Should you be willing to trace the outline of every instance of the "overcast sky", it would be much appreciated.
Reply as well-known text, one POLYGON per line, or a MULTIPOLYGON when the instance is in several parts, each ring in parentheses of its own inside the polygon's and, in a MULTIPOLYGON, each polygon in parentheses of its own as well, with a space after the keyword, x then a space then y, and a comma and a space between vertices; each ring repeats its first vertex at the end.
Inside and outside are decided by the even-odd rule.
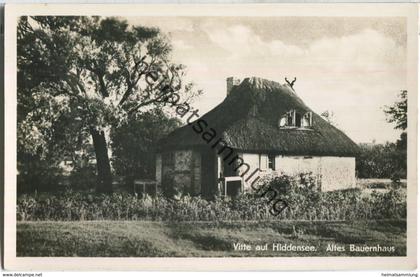
POLYGON ((406 89, 406 25, 405 18, 323 17, 157 17, 144 17, 140 18, 127 18, 130 23, 138 25, 156 26, 169 35, 173 44, 173 61, 187 65, 188 78, 194 82, 204 93, 193 106, 199 109, 202 115, 218 104, 226 97, 226 78, 230 76, 241 78, 253 76, 261 77, 284 83, 284 78, 292 79, 298 77, 294 88, 303 101, 317 113, 327 110, 333 111, 339 128, 356 142, 370 142, 374 139, 378 142, 395 141, 399 136, 400 131, 394 130, 392 125, 386 122, 383 107, 394 102, 400 90, 406 89))

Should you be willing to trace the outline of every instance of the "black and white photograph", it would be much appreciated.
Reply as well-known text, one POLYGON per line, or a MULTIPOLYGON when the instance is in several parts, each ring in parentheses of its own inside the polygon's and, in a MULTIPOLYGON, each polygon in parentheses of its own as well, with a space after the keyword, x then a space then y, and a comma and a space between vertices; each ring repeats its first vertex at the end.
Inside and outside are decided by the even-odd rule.
MULTIPOLYGON (((408 195, 416 193, 416 161, 407 156, 408 151, 416 158, 417 127, 417 88, 410 83, 416 82, 417 68, 410 63, 410 5, 404 6, 407 15, 380 14, 336 16, 325 7, 325 15, 270 13, 243 14, 233 5, 227 5, 228 12, 199 15, 171 12, 137 15, 118 13, 65 13, 19 13, 9 31, 15 38, 15 66, 14 77, 16 90, 7 92, 14 99, 15 153, 15 202, 12 206, 15 232, 15 258, 54 257, 184 258, 341 257, 410 257, 408 231, 415 237, 415 218, 409 219, 408 195)), ((179 4, 175 10, 185 9, 179 4)))

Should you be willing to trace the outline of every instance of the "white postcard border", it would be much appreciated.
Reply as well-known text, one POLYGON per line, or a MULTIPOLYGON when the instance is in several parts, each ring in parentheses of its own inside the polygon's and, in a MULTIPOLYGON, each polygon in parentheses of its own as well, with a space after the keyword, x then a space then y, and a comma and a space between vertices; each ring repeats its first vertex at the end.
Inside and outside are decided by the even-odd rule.
POLYGON ((63 4, 6 5, 5 12, 5 180, 5 229, 4 233, 5 251, 5 267, 9 270, 179 270, 190 271, 253 270, 347 270, 375 269, 388 270, 412 269, 416 268, 417 242, 417 104, 417 77, 418 9, 416 3, 408 4, 157 4, 143 4, 139 5, 127 4, 112 5, 84 4, 67 5, 63 4), (284 257, 262 258, 46 258, 16 257, 16 106, 16 28, 17 18, 22 15, 88 15, 121 16, 346 16, 363 17, 402 16, 407 18, 408 34, 408 54, 407 58, 408 74, 408 167, 407 190, 407 257, 284 257))

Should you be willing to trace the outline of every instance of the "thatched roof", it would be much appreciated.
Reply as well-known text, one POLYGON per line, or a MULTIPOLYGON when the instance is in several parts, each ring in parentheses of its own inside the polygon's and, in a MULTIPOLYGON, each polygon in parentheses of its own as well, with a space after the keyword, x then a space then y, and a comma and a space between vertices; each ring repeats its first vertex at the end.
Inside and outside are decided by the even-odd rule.
MULTIPOLYGON (((285 155, 343 156, 355 156, 359 147, 347 136, 341 131, 327 122, 308 107, 288 85, 284 85, 264 79, 252 77, 244 79, 239 85, 235 86, 223 102, 200 118, 206 121, 209 127, 213 128, 217 133, 217 137, 221 137, 231 147, 240 151, 274 153, 285 155), (313 127, 305 129, 279 128, 278 124, 280 117, 292 109, 301 112, 312 112, 313 127)), ((161 142, 164 148, 175 148, 180 149, 203 145, 207 145, 206 141, 201 138, 201 134, 197 134, 192 128, 197 121, 191 125, 187 125, 176 130, 161 142)))

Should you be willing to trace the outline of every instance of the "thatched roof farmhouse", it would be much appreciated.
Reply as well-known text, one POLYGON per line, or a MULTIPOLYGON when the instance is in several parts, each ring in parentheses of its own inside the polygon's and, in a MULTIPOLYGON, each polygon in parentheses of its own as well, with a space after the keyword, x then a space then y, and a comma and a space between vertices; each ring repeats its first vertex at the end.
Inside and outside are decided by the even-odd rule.
POLYGON ((283 85, 272 81, 254 77, 245 79, 241 82, 233 77, 227 79, 227 96, 223 102, 200 118, 172 132, 161 144, 161 152, 157 158, 157 171, 156 175, 158 183, 165 181, 183 186, 188 193, 210 195, 217 192, 227 195, 247 190, 257 176, 278 172, 289 174, 312 173, 317 179, 323 191, 354 187, 355 183, 355 157, 359 147, 340 130, 330 124, 308 107, 288 84, 283 85))

